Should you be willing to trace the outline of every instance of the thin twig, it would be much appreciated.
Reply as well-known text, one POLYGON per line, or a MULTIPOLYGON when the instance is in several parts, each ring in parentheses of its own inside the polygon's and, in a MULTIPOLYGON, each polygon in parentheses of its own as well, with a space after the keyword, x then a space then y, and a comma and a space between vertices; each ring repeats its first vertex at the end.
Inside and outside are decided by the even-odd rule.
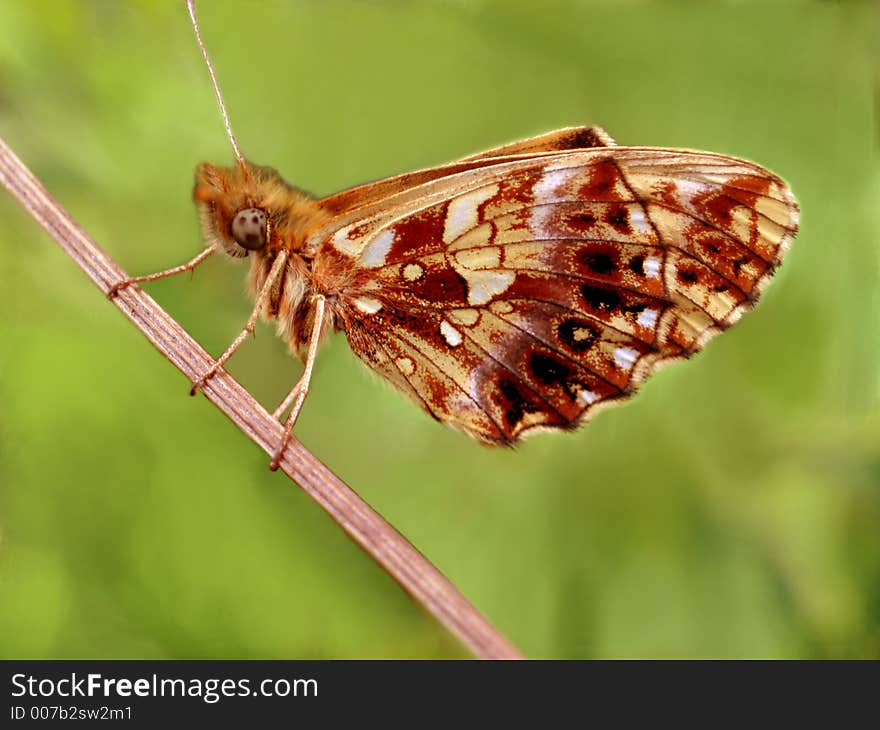
MULTIPOLYGON (((523 658, 517 649, 476 610, 448 579, 349 487, 293 437, 280 462, 280 468, 329 514, 350 536, 412 596, 456 636, 478 657, 501 659, 523 658)), ((0 138, 0 180, 29 212, 105 294, 128 275, 85 233, 0 138)), ((141 288, 130 286, 122 290, 113 301, 144 334, 186 377, 195 382, 214 362, 210 355, 141 288)), ((219 408, 252 440, 270 456, 282 439, 283 427, 239 384, 222 369, 203 388, 204 395, 219 408)))

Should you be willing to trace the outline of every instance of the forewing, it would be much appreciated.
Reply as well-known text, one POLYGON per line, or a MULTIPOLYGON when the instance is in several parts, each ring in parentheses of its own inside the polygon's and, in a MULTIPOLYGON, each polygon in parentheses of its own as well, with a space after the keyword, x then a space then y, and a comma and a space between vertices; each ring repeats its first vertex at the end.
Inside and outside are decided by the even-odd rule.
POLYGON ((616 144, 607 132, 597 126, 564 128, 490 149, 445 165, 411 172, 364 184, 333 194, 321 200, 321 206, 330 213, 345 215, 350 218, 366 206, 377 202, 381 203, 392 195, 418 193, 419 186, 464 172, 472 172, 478 168, 497 164, 499 157, 534 156, 595 147, 610 146, 616 144))
POLYGON ((323 231, 313 270, 316 283, 335 299, 338 316, 355 353, 439 419, 487 442, 509 443, 537 428, 574 428, 603 405, 629 396, 638 384, 665 362, 690 355, 749 309, 781 259, 797 228, 797 204, 784 182, 758 165, 721 155, 648 148, 609 147, 503 161, 450 176, 407 191, 323 231))

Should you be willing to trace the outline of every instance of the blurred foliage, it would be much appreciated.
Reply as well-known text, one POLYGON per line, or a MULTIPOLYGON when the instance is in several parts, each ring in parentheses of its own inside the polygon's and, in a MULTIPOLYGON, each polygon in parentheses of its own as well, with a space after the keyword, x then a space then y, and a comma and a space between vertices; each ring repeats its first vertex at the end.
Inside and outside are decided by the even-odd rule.
MULTIPOLYGON (((419 547, 524 651, 534 657, 880 657, 880 196, 877 5, 869 2, 613 2, 505 0, 370 2, 301 0, 297 2, 202 2, 200 17, 240 143, 248 156, 318 194, 449 159, 559 126, 600 122, 623 144, 696 147, 755 159, 788 179, 802 204, 802 233, 758 308, 695 359, 658 373, 629 405, 609 411, 575 434, 537 437, 516 450, 488 450, 431 421, 357 363, 338 334, 321 354, 311 395, 297 430, 301 439, 419 547)), ((189 399, 185 382, 6 194, 0 194, 0 409, 0 657, 458 657, 465 651, 416 606, 301 491, 267 469, 268 458, 202 398, 189 399)), ((144 273, 182 262, 200 248, 190 191, 198 161, 228 162, 231 154, 182 3, 52 0, 0 0, 0 134, 102 246, 130 272, 144 273)), ((239 264, 212 260, 192 277, 155 283, 150 292, 215 354, 238 332, 250 309, 239 264)), ((300 372, 270 328, 263 325, 229 368, 264 404, 275 405, 300 372)))

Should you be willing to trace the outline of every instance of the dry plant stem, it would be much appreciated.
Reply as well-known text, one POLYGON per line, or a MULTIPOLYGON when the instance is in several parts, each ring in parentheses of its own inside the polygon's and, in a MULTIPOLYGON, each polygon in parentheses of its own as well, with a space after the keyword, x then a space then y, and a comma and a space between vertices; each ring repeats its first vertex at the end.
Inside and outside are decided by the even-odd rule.
MULTIPOLYGON (((517 649, 486 620, 436 568, 298 441, 293 436, 279 461, 280 469, 297 483, 375 560, 410 594, 479 657, 505 659, 523 658, 517 649)), ((117 283, 129 277, 79 226, 0 139, 0 180, 105 294, 117 283)), ((215 364, 210 355, 138 286, 121 288, 113 302, 190 381, 196 381, 215 364)), ((203 386, 207 398, 223 411, 246 435, 268 454, 272 455, 283 434, 283 427, 233 378, 221 370, 203 386)))

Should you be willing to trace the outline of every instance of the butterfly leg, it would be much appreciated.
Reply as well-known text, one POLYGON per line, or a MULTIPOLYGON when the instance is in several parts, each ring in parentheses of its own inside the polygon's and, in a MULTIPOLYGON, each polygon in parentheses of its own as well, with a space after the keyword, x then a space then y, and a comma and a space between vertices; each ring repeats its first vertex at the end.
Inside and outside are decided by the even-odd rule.
POLYGON ((245 326, 239 334, 208 370, 194 383, 190 391, 191 396, 203 387, 207 381, 219 371, 244 341, 253 331, 258 318, 272 292, 273 286, 280 272, 284 269, 287 259, 287 252, 282 250, 276 258, 256 299, 253 310, 245 326))
POLYGON ((288 445, 292 431, 303 405, 308 392, 318 346, 323 328, 326 304, 324 296, 318 295, 315 300, 315 311, 312 329, 309 341, 309 346, 303 374, 273 414, 274 418, 279 419, 286 409, 293 403, 292 409, 284 424, 284 432, 280 445, 270 463, 270 470, 275 471, 278 467, 282 456, 288 445))
POLYGON ((184 264, 165 270, 148 275, 128 278, 119 281, 113 285, 107 293, 107 297, 112 300, 118 295, 119 291, 133 284, 148 282, 176 275, 184 272, 193 270, 210 256, 216 250, 213 245, 207 247, 191 260, 184 264))

